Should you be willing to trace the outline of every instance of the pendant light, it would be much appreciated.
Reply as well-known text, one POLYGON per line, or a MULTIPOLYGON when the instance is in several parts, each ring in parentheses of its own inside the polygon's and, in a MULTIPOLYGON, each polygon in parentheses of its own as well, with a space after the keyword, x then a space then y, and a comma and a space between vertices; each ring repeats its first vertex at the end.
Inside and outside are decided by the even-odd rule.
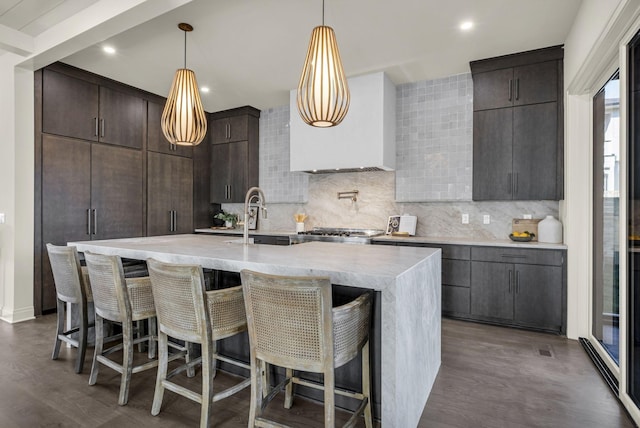
POLYGON ((322 25, 314 28, 297 90, 297 106, 300 114, 305 123, 317 127, 329 127, 338 125, 346 116, 350 101, 350 93, 340 57, 335 34, 332 28, 324 25, 324 0, 323 1, 322 25))
POLYGON ((187 146, 195 146, 201 143, 207 133, 207 122, 194 72, 186 68, 186 34, 194 29, 190 24, 180 23, 177 27, 184 32, 184 68, 177 70, 162 114, 161 127, 164 135, 171 144, 187 146))

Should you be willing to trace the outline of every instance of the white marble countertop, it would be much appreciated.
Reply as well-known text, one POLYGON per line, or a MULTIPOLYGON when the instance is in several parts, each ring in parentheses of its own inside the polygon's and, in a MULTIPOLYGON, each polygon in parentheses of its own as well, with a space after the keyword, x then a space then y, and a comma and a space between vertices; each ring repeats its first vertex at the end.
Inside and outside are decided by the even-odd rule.
POLYGON ((420 243, 437 244, 460 245, 485 246, 510 247, 541 249, 550 249, 563 250, 568 248, 565 244, 540 243, 536 241, 522 242, 511 241, 510 239, 498 240, 463 238, 435 237, 425 237, 411 236, 407 237, 389 236, 380 236, 372 238, 375 241, 383 241, 403 242, 420 243))
POLYGON ((376 290, 382 290, 394 284, 396 279, 425 259, 439 252, 441 250, 418 247, 396 247, 369 245, 354 245, 320 242, 311 242, 289 246, 284 246, 232 243, 238 238, 200 234, 190 234, 77 242, 71 242, 67 245, 75 245, 79 251, 91 251, 103 254, 115 254, 128 258, 145 260, 150 257, 166 262, 199 264, 205 268, 238 272, 243 269, 251 269, 267 273, 289 275, 309 275, 330 276, 332 283, 376 290))
MULTIPOLYGON (((563 244, 541 243, 536 241, 526 242, 516 242, 509 239, 499 240, 484 239, 464 238, 436 237, 423 237, 415 236, 403 237, 382 235, 372 238, 375 241, 385 242, 385 241, 418 243, 437 244, 460 245, 490 246, 507 247, 566 250, 567 246, 563 244)), ((230 229, 216 229, 204 228, 195 230, 196 233, 221 234, 225 234, 242 235, 243 231, 242 228, 230 229)), ((284 231, 272 231, 250 230, 248 234, 253 235, 288 236, 295 236, 296 232, 284 231)))

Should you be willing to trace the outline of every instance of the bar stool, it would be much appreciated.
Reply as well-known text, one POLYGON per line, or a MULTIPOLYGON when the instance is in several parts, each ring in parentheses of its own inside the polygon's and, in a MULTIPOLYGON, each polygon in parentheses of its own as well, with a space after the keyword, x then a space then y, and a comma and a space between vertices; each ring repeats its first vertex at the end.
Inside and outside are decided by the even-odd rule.
POLYGON ((89 385, 96 384, 100 363, 121 374, 121 381, 118 404, 124 405, 128 402, 129 385, 132 374, 157 367, 158 360, 149 361, 138 365, 134 365, 133 358, 134 345, 140 342, 148 342, 148 358, 155 357, 156 346, 154 338, 155 330, 155 310, 149 277, 125 279, 120 257, 95 254, 88 251, 84 253, 94 299, 96 340, 92 368, 89 380, 89 385), (104 349, 104 320, 121 323, 122 327, 122 343, 104 349), (149 335, 139 337, 134 340, 134 330, 133 321, 149 320, 149 335), (122 364, 110 359, 109 355, 122 349, 122 364))
POLYGON ((216 359, 250 370, 250 365, 216 354, 215 341, 246 331, 246 320, 242 290, 241 286, 206 292, 202 268, 197 265, 182 265, 163 263, 153 259, 147 260, 159 326, 159 363, 154 397, 151 414, 155 416, 160 413, 165 388, 201 404, 201 412, 200 427, 208 427, 212 404, 237 392, 250 385, 251 379, 247 379, 216 394, 212 393, 216 359), (167 350, 168 336, 181 340, 201 345, 202 357, 197 361, 202 363, 202 393, 200 394, 170 381, 172 377, 186 368, 181 366, 167 375, 167 350))
POLYGON ((78 348, 75 367, 75 373, 82 373, 87 345, 87 336, 88 328, 94 324, 88 322, 88 307, 93 301, 86 268, 81 267, 76 247, 58 246, 47 243, 46 245, 53 274, 56 292, 57 304, 57 328, 52 357, 53 361, 58 358, 62 341, 78 348), (65 331, 65 318, 67 303, 78 305, 78 325, 65 331), (73 338, 71 334, 77 334, 78 339, 73 338))
POLYGON ((268 275, 243 269, 241 276, 244 293, 250 344, 251 364, 252 399, 250 407, 249 426, 284 426, 262 418, 263 409, 279 392, 285 389, 285 408, 290 408, 293 400, 293 383, 324 390, 324 405, 325 427, 333 427, 335 422, 334 393, 361 400, 360 405, 345 426, 351 426, 356 423, 358 417, 364 413, 366 428, 372 428, 372 421, 370 397, 369 330, 371 307, 371 296, 367 293, 346 304, 332 309, 331 283, 328 277, 299 277, 268 275), (335 390, 334 369, 357 357, 362 350, 362 392, 335 390), (271 391, 259 371, 263 364, 272 364, 286 368, 286 378, 271 391), (294 369, 324 374, 324 385, 294 377, 294 369))

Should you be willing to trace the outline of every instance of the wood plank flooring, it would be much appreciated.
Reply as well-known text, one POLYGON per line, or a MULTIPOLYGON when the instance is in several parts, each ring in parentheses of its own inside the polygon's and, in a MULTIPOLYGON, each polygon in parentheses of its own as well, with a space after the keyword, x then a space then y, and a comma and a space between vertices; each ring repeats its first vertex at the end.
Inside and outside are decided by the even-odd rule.
MULTIPOLYGON (((635 426, 600 377, 578 343, 556 336, 443 319, 442 366, 419 425, 432 428, 501 427, 630 427, 635 426)), ((73 373, 74 351, 63 346, 58 361, 50 360, 55 328, 55 315, 47 315, 32 321, 12 325, 0 323, 0 427, 170 427, 199 426, 199 405, 167 391, 161 412, 156 418, 150 415, 155 377, 154 369, 132 376, 129 404, 121 407, 116 404, 120 377, 108 368, 102 368, 95 386, 87 385, 92 351, 88 351, 83 375, 73 373)), ((294 426, 323 427, 322 405, 296 397, 292 410, 283 410, 280 396, 270 407, 270 416, 294 426)), ((215 404, 213 427, 247 427, 249 389, 215 404)), ((215 380, 223 388, 237 380, 232 376, 220 372, 215 380)), ((337 411, 338 424, 344 423, 350 414, 337 411)), ((199 386, 199 372, 196 378, 183 380, 195 388, 199 386)))

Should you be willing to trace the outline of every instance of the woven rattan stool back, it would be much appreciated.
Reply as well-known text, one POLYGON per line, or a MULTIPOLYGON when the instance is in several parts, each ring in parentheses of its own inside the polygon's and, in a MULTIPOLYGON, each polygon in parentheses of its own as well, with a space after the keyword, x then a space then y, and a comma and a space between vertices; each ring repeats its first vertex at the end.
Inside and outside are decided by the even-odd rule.
POLYGON ((77 251, 75 247, 57 246, 51 244, 47 244, 47 249, 53 274, 57 297, 66 302, 73 303, 80 303, 82 299, 82 290, 86 290, 77 251))

